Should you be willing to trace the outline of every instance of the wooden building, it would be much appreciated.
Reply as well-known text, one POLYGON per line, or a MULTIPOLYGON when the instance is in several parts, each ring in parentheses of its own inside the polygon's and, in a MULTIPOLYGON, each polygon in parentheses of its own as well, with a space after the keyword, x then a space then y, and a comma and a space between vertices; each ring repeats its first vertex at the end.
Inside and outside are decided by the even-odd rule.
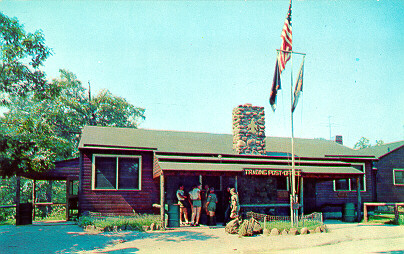
POLYGON ((373 155, 379 159, 374 165, 374 168, 377 173, 375 179, 375 194, 377 202, 404 202, 404 141, 390 143, 363 149, 359 152, 373 155))
MULTIPOLYGON (((179 183, 183 183, 188 191, 196 182, 215 187, 219 198, 218 214, 219 220, 223 214, 224 192, 228 186, 236 187, 239 193, 242 210, 255 210, 275 214, 289 214, 291 158, 290 138, 265 137, 265 116, 263 108, 247 104, 236 107, 233 112, 233 134, 218 134, 105 127, 84 127, 79 147, 80 156, 78 160, 79 172, 79 208, 81 212, 88 211, 126 215, 137 213, 159 213, 153 204, 158 204, 162 207, 167 203, 176 203, 175 193, 179 183)), ((295 139, 295 150, 298 191, 301 212, 308 213, 315 211, 334 212, 341 212, 343 205, 349 202, 355 203, 359 210, 363 201, 375 201, 373 163, 376 157, 360 154, 354 150, 332 141, 315 139, 295 139)))

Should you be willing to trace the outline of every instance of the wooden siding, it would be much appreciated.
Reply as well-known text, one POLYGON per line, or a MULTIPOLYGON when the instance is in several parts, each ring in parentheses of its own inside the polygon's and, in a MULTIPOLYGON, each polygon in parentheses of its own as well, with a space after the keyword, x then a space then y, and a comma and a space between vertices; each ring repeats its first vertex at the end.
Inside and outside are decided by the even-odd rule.
POLYGON ((75 159, 66 160, 58 162, 55 162, 55 168, 52 173, 56 175, 60 175, 64 177, 66 177, 66 179, 74 180, 78 180, 79 178, 79 158, 75 158, 75 159))
POLYGON ((55 163, 55 168, 52 169, 48 171, 43 172, 27 173, 23 174, 24 177, 37 180, 77 180, 79 179, 79 158, 74 158, 76 159, 72 159, 56 162, 55 163))
MULTIPOLYGON (((328 181, 320 181, 316 183, 315 190, 315 196, 317 211, 321 211, 325 212, 329 211, 331 212, 338 211, 342 211, 344 204, 349 203, 354 203, 356 206, 358 199, 356 190, 346 191, 334 191, 333 179, 328 181)), ((370 202, 375 201, 373 195, 373 186, 372 167, 372 163, 365 163, 366 191, 361 191, 361 202, 370 202)))
POLYGON ((377 164, 377 202, 404 202, 404 186, 394 185, 393 174, 393 169, 404 169, 404 146, 394 151, 381 157, 377 164))
POLYGON ((159 189, 158 182, 153 180, 153 152, 129 152, 121 151, 121 152, 93 150, 81 150, 83 167, 82 178, 82 191, 80 198, 81 212, 89 211, 94 212, 99 212, 104 214, 127 215, 133 215, 134 212, 139 213, 153 213, 158 212, 153 209, 152 205, 159 202, 159 189), (91 190, 92 176, 92 157, 93 153, 100 154, 129 155, 138 155, 142 156, 142 167, 141 190, 134 191, 128 190, 91 190))

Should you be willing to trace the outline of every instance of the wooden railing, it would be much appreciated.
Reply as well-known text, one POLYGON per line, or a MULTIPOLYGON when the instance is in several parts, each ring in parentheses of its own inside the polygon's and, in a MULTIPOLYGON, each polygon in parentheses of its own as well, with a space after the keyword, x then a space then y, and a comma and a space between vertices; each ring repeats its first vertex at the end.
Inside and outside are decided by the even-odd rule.
POLYGON ((399 213, 398 208, 399 206, 403 206, 404 208, 404 203, 379 203, 377 202, 367 203, 366 202, 362 205, 364 205, 364 222, 368 222, 368 214, 367 207, 370 206, 394 206, 395 221, 398 221, 399 217, 399 213))

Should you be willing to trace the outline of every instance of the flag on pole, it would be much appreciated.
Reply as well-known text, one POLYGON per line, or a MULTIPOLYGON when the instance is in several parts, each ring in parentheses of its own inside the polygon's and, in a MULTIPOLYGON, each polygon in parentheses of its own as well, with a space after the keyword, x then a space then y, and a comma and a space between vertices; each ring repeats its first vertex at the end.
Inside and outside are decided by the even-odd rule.
POLYGON ((292 53, 283 51, 281 50, 292 51, 292 34, 291 9, 291 2, 290 4, 287 16, 281 33, 282 43, 280 50, 279 59, 280 67, 279 65, 280 74, 285 68, 285 66, 287 62, 290 58, 292 53))
POLYGON ((292 106, 292 113, 293 113, 297 105, 299 97, 302 91, 303 85, 303 79, 304 63, 305 57, 303 57, 302 63, 299 72, 298 77, 296 81, 295 89, 294 94, 294 98, 292 106))
POLYGON ((274 75, 273 82, 270 94, 270 97, 269 102, 274 112, 276 108, 276 99, 278 90, 282 89, 281 88, 281 82, 279 64, 278 59, 277 57, 276 63, 274 75))

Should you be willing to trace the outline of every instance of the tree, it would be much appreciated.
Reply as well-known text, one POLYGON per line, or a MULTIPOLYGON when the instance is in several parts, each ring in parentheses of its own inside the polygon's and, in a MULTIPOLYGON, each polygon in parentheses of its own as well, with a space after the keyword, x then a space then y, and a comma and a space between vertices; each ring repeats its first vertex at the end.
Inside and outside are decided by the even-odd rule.
POLYGON ((0 106, 9 103, 9 96, 24 96, 30 91, 37 91, 36 95, 42 98, 47 94, 48 86, 45 78, 45 74, 39 69, 48 56, 53 52, 44 44, 45 40, 41 30, 34 33, 26 33, 21 25, 16 18, 10 18, 0 12, 0 48, 1 52, 0 75, 0 106))
MULTIPOLYGON (((373 146, 370 144, 370 140, 364 137, 361 137, 359 141, 354 145, 354 149, 361 149, 371 147, 373 146)), ((384 144, 384 141, 382 140, 376 140, 376 142, 375 146, 380 146, 384 144)))
POLYGON ((39 172, 51 169, 55 160, 59 160, 76 157, 78 152, 77 147, 81 130, 85 125, 128 127, 137 128, 139 121, 145 119, 144 109, 135 107, 124 99, 112 94, 107 90, 103 90, 93 98, 73 73, 65 70, 60 70, 60 78, 52 80, 53 94, 41 101, 36 100, 35 92, 28 92, 24 98, 20 96, 11 96, 8 110, 0 120, 0 174, 4 176, 8 176, 30 172, 39 172))
POLYGON ((374 146, 379 146, 384 145, 384 141, 382 140, 376 140, 376 145, 374 146))
POLYGON ((366 137, 361 137, 359 141, 354 145, 354 149, 360 149, 367 148, 371 146, 370 143, 369 139, 365 138, 366 137))

